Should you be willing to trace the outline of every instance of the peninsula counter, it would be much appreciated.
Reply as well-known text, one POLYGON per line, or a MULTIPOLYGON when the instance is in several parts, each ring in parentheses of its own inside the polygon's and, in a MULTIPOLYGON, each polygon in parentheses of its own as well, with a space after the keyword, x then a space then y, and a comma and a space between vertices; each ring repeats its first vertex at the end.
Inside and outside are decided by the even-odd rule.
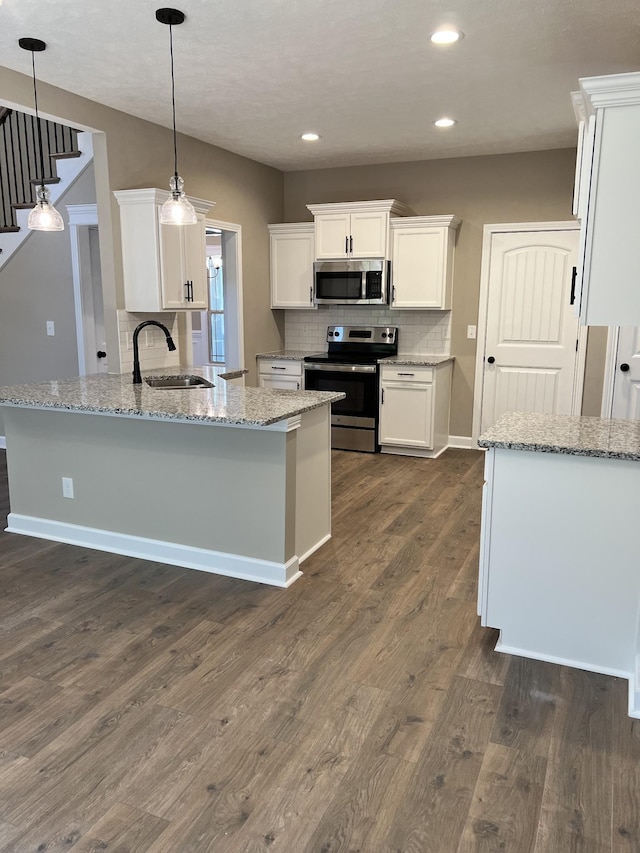
MULTIPOLYGON (((336 393, 300 392, 247 388, 227 383, 209 370, 188 370, 214 380, 214 387, 171 390, 132 385, 130 376, 100 375, 0 389, 0 399, 5 425, 10 502, 8 531, 285 587, 301 576, 299 564, 330 538, 330 404, 344 395, 336 393), (63 496, 63 477, 67 483, 73 497, 63 496)), ((160 376, 171 371, 155 371, 148 375, 160 376)))
POLYGON ((478 610, 483 625, 499 629, 500 635, 496 650, 622 677, 629 680, 629 715, 640 717, 640 642, 639 638, 640 588, 640 561, 636 540, 637 502, 640 491, 640 422, 585 417, 515 413, 505 415, 478 440, 481 447, 487 447, 482 517, 478 610))

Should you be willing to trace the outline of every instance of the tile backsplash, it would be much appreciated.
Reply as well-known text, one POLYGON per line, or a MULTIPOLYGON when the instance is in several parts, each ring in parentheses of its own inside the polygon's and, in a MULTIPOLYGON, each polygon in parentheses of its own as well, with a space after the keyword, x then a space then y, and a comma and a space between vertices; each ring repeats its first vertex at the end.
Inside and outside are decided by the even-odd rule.
MULTIPOLYGON (((117 315, 121 362, 121 372, 125 373, 133 370, 133 334, 137 325, 146 320, 157 320, 168 328, 177 346, 178 344, 177 314, 173 312, 135 314, 122 310, 118 310, 117 315)), ((142 330, 138 339, 141 370, 156 368, 177 367, 180 363, 179 349, 171 353, 167 347, 165 334, 157 327, 151 326, 142 330)))
POLYGON ((381 307, 322 306, 315 310, 289 310, 285 312, 285 348, 314 352, 326 350, 326 333, 328 325, 356 325, 361 324, 398 326, 399 352, 415 355, 450 355, 451 335, 451 311, 399 311, 381 307))

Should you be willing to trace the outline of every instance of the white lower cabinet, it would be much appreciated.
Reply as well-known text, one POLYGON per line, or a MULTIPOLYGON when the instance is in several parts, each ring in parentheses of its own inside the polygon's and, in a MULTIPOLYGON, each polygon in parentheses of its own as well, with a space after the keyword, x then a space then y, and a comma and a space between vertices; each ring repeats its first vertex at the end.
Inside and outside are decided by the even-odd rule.
POLYGON ((302 390, 303 386, 302 373, 302 361, 294 359, 258 359, 259 387, 264 388, 292 390, 302 390))
POLYGON ((382 452, 429 457, 438 456, 448 446, 449 432, 449 411, 452 362, 448 361, 439 365, 385 365, 381 367, 379 440, 382 452))

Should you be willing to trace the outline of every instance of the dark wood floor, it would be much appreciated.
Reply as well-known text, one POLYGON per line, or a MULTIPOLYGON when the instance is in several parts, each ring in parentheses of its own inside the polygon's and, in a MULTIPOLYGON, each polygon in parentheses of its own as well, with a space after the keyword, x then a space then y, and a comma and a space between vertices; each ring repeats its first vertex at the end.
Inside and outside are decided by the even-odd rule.
MULTIPOLYGON (((216 853, 336 853, 472 853, 627 853, 640 850, 640 728, 626 716, 626 681, 493 653, 496 632, 480 628, 475 609, 482 465, 480 452, 452 450, 435 460, 334 452, 334 538, 304 565, 304 577, 287 591, 9 534, 0 533, 0 851, 216 853)), ((4 453, 0 453, 0 519, 7 511, 4 453)))

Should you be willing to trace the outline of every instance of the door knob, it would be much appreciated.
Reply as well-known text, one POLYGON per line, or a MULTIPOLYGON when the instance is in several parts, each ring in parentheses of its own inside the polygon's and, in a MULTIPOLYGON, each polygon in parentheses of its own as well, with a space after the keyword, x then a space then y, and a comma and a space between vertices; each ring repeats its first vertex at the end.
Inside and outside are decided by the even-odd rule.
POLYGON ((620 365, 620 369, 622 372, 626 372, 629 371, 630 367, 631 366, 627 363, 623 363, 620 365))
POLYGON ((104 351, 102 350, 98 350, 96 354, 99 359, 105 358, 107 355, 108 354, 104 351))
POLYGON ((491 356, 490 355, 487 359, 487 361, 489 364, 493 364, 495 361, 495 357, 491 356))

